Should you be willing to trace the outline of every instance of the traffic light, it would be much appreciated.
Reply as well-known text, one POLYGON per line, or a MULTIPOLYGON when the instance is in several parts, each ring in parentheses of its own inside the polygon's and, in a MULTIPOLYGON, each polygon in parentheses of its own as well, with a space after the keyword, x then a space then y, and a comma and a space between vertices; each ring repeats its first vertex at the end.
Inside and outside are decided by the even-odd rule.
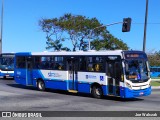
POLYGON ((131 18, 125 18, 123 19, 122 32, 129 32, 130 31, 131 23, 131 18))

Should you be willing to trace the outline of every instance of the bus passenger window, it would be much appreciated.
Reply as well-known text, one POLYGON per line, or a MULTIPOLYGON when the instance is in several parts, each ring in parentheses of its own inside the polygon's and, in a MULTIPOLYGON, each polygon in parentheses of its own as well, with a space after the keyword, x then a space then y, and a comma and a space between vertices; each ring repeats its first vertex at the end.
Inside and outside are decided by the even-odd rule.
POLYGON ((63 64, 61 62, 58 67, 59 70, 62 70, 63 68, 63 64))
POLYGON ((60 68, 58 68, 59 66, 59 64, 57 63, 56 62, 55 67, 56 70, 60 68))
POLYGON ((85 57, 80 57, 79 60, 79 70, 82 71, 86 71, 86 61, 85 57))
POLYGON ((94 71, 93 64, 89 64, 88 67, 88 71, 94 71))
POLYGON ((95 64, 95 71, 98 71, 96 72, 100 71, 100 65, 99 64, 95 64))
POLYGON ((50 63, 50 69, 54 69, 54 63, 50 63))

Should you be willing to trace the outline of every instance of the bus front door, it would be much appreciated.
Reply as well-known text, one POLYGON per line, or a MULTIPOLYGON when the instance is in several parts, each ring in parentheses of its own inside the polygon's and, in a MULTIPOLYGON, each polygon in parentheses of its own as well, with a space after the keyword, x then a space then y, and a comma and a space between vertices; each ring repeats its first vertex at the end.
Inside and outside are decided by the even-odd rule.
POLYGON ((68 87, 71 92, 73 91, 73 92, 77 90, 77 65, 76 61, 74 57, 69 57, 71 58, 67 59, 67 63, 68 77, 68 87))
POLYGON ((108 77, 108 93, 109 95, 120 96, 120 89, 119 85, 120 87, 121 75, 122 72, 121 69, 122 71, 121 62, 117 61, 109 61, 107 64, 108 71, 107 69, 108 73, 107 75, 108 77))
POLYGON ((26 85, 31 86, 33 85, 32 74, 32 62, 31 58, 27 58, 26 61, 26 85))

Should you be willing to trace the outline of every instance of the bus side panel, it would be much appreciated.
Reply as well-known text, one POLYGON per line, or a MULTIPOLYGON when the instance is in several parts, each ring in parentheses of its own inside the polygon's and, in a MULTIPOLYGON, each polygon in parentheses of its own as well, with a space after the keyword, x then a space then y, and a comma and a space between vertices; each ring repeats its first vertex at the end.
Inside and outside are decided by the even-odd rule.
POLYGON ((64 90, 68 90, 68 79, 67 81, 68 76, 68 72, 66 71, 62 71, 46 70, 33 70, 33 79, 35 80, 42 79, 44 81, 46 89, 47 88, 57 89, 64 90))
POLYGON ((120 82, 120 96, 121 98, 125 98, 125 91, 124 82, 120 82))
POLYGON ((78 92, 86 93, 90 93, 90 90, 91 84, 90 84, 86 82, 79 82, 78 85, 78 92))
POLYGON ((89 72, 78 72, 78 92, 90 93, 91 91, 91 86, 93 83, 97 83, 102 86, 103 92, 105 96, 107 93, 107 86, 106 77, 105 73, 101 73, 89 72))
MULTIPOLYGON (((91 91, 90 92, 91 84, 93 83, 88 83, 82 82, 84 83, 80 82, 78 85, 78 92, 86 93, 90 93, 91 91)), ((108 87, 106 85, 102 85, 104 86, 101 86, 103 91, 103 95, 107 95, 108 93, 108 87)))
POLYGON ((45 80, 44 79, 46 88, 49 88, 63 90, 68 90, 67 84, 69 83, 66 81, 52 80, 45 80))
POLYGON ((103 95, 107 95, 108 93, 108 86, 104 85, 102 86, 103 94, 103 95))
POLYGON ((26 69, 15 69, 14 73, 15 81, 15 82, 23 85, 27 85, 26 80, 26 69))

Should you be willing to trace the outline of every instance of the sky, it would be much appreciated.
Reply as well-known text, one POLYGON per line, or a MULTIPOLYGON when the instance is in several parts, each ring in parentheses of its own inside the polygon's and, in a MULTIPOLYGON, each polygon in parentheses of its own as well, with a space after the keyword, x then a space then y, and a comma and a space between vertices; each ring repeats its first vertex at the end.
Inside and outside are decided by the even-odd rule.
MULTIPOLYGON (((4 0, 4 7, 3 26, 3 30, 2 39, 3 37, 2 50, 4 52, 39 52, 46 51, 46 35, 41 29, 38 23, 42 18, 53 18, 62 16, 66 13, 71 13, 74 15, 83 15, 90 18, 96 17, 101 23, 105 25, 110 24, 116 22, 122 22, 124 17, 125 18, 129 17, 132 18, 131 31, 129 32, 122 32, 122 24, 112 25, 114 26, 108 26, 107 29, 112 34, 119 39, 123 40, 123 42, 127 44, 130 49, 135 50, 143 50, 144 23, 145 19, 146 0, 4 0)), ((149 0, 148 13, 148 19, 146 41, 146 52, 159 51, 160 49, 160 0, 149 0)), ((0 12, 1 8, 2 0, 0 0, 0 12)))

